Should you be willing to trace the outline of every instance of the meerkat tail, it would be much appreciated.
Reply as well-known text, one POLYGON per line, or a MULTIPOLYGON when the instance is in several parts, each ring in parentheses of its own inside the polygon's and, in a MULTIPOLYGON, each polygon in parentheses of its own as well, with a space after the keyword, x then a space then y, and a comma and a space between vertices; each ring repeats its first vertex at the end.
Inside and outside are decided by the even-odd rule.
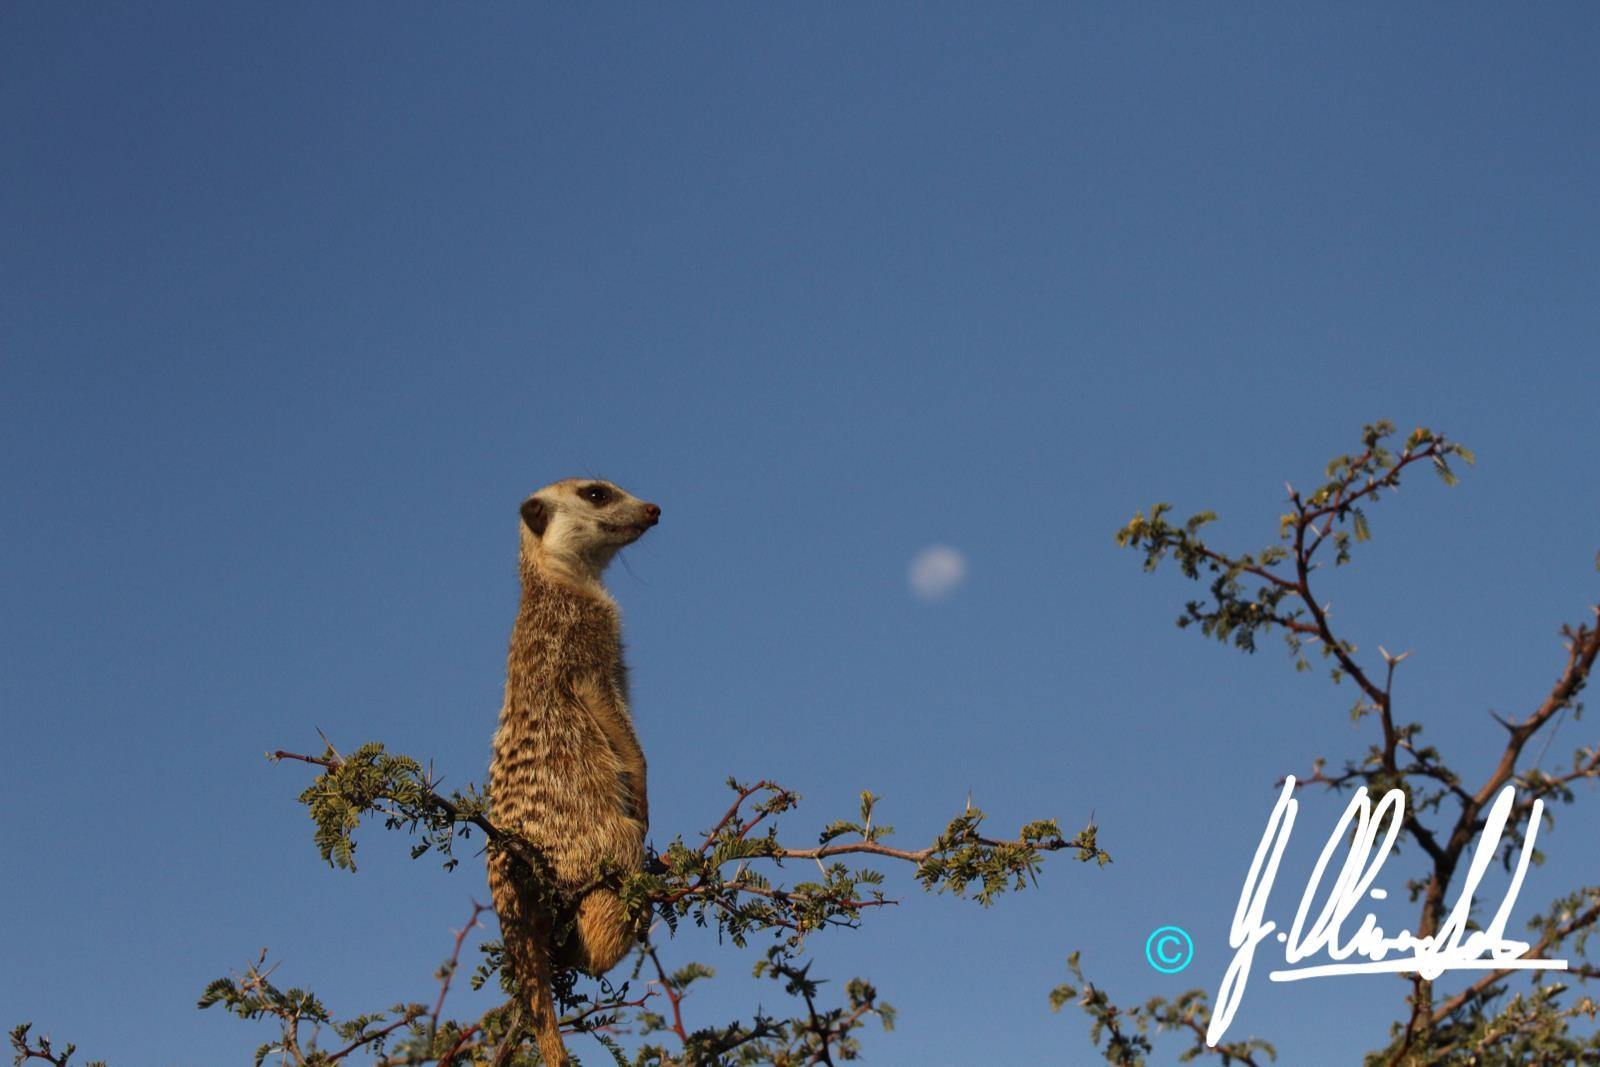
POLYGON ((517 983, 530 1012, 528 1027, 533 1033, 543 1061, 547 1067, 567 1067, 569 1061, 561 1036, 552 990, 551 939, 551 925, 548 918, 536 917, 528 926, 505 938, 505 944, 517 983))
POLYGON ((533 1018, 533 1028, 542 1059, 548 1067, 567 1067, 569 1062, 556 1018, 552 993, 548 980, 538 984, 532 996, 533 1018))

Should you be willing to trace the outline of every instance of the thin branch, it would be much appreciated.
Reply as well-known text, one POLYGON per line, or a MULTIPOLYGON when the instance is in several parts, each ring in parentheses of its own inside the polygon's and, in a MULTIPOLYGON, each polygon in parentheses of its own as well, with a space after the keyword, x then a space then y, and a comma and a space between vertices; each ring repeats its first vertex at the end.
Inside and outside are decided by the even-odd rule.
MULTIPOLYGON (((1517 760, 1529 739, 1558 713, 1569 706, 1576 695, 1584 687, 1600 649, 1600 625, 1581 626, 1575 631, 1566 626, 1563 632, 1569 638, 1567 662, 1559 678, 1539 707, 1525 720, 1511 725, 1507 744, 1494 771, 1473 799, 1478 810, 1488 804, 1514 773, 1517 760)), ((1592 611, 1600 617, 1600 605, 1592 611)))
POLYGON ((330 1055, 327 1062, 336 1062, 367 1045, 382 1040, 392 1033, 406 1026, 424 1014, 424 1010, 419 1006, 414 1006, 393 1023, 356 1040, 344 1048, 330 1055))
POLYGON ((429 1031, 430 1037, 437 1032, 440 1016, 454 975, 458 967, 460 955, 469 932, 480 926, 479 916, 491 908, 474 900, 471 914, 468 921, 456 935, 449 961, 441 971, 439 994, 432 1011, 429 1031))
POLYGON ((673 1019, 672 1030, 686 1047, 689 1035, 684 1025, 681 1010, 683 995, 668 978, 653 943, 646 950, 646 954, 656 970, 659 983, 668 999, 672 1012, 673 1019))
MULTIPOLYGON (((1527 959, 1540 959, 1550 949, 1578 931, 1593 925, 1600 917, 1600 904, 1595 904, 1566 923, 1548 930, 1545 934, 1522 958, 1527 959)), ((1487 995, 1492 986, 1506 977, 1511 971, 1503 970, 1488 973, 1448 1000, 1433 1013, 1429 1021, 1434 1026, 1438 1026, 1467 1004, 1476 998, 1487 995)))
MULTIPOLYGON (((519 836, 505 832, 493 825, 485 816, 477 814, 463 815, 458 805, 429 788, 424 788, 426 802, 455 822, 466 822, 478 828, 489 840, 521 861, 531 870, 540 870, 540 859, 519 836)), ((335 758, 316 757, 277 749, 267 755, 272 760, 293 760, 320 766, 330 771, 337 771, 345 762, 335 754, 335 758)))

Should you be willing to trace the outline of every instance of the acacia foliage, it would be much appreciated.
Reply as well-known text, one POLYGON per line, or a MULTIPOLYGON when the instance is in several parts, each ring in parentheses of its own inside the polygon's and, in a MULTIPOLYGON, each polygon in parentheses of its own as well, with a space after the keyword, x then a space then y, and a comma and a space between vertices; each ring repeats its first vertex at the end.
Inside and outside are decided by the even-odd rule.
MULTIPOLYGON (((621 1065, 828 1064, 857 1056, 860 1030, 871 1019, 889 1029, 895 1014, 869 982, 856 977, 843 985, 843 999, 830 1003, 807 955, 809 938, 826 928, 856 928, 870 911, 895 903, 884 893, 879 861, 908 862, 923 889, 969 898, 986 907, 1000 895, 1032 884, 1047 854, 1063 850, 1082 862, 1109 863, 1091 825, 1068 839, 1053 819, 1030 822, 1008 839, 986 834, 984 813, 968 804, 927 847, 911 851, 891 845, 892 827, 877 820, 878 797, 863 791, 857 817, 830 822, 805 848, 782 844, 777 820, 800 804, 799 795, 773 782, 728 780, 731 804, 710 830, 690 840, 677 836, 638 872, 602 872, 594 884, 614 887, 633 914, 657 918, 654 937, 639 946, 624 979, 591 979, 570 970, 556 972, 555 993, 564 1034, 591 1037, 608 1060, 621 1065), (762 939, 751 973, 756 980, 774 983, 795 1007, 783 1017, 758 1009, 745 1019, 692 1024, 682 1006, 690 987, 714 978, 713 967, 693 961, 668 969, 660 955, 685 919, 741 949, 762 939), (786 861, 817 871, 801 879, 784 879, 786 861)), ((375 1065, 529 1065, 540 1062, 517 1007, 526 1002, 504 962, 499 941, 483 940, 471 985, 497 982, 506 1000, 475 1019, 451 1019, 442 1010, 465 943, 465 929, 437 976, 441 987, 434 1006, 408 1002, 342 1019, 333 1017, 315 993, 276 986, 263 954, 240 975, 216 979, 202 994, 200 1008, 218 1007, 245 1020, 268 1020, 273 1033, 256 1051, 255 1062, 321 1067, 358 1056, 375 1065)), ((522 877, 543 888, 553 912, 566 914, 575 900, 550 888, 536 845, 493 823, 492 798, 471 787, 442 795, 433 774, 419 762, 371 742, 343 755, 329 743, 319 757, 278 751, 270 756, 322 768, 300 797, 312 820, 315 845, 331 867, 356 870, 357 832, 372 818, 413 838, 412 858, 433 854, 454 870, 463 842, 477 837, 523 861, 522 877)), ((475 904, 469 927, 488 909, 475 904)))
MULTIPOLYGON (((1280 633, 1297 670, 1310 670, 1313 656, 1326 666, 1334 683, 1353 682, 1352 721, 1371 725, 1372 741, 1361 755, 1340 760, 1336 771, 1321 757, 1295 787, 1404 792, 1406 813, 1400 840, 1416 867, 1407 885, 1418 938, 1437 933, 1489 805, 1507 784, 1517 795, 1499 859, 1509 863, 1515 842, 1523 839, 1536 801, 1545 801, 1543 821, 1553 824, 1555 808, 1575 802, 1574 784, 1600 777, 1600 741, 1579 745, 1565 765, 1547 770, 1542 761, 1558 726, 1582 716, 1581 695, 1600 650, 1600 604, 1592 602, 1584 621, 1560 627, 1563 650, 1552 683, 1519 715, 1495 718, 1505 731, 1503 748, 1490 773, 1470 783, 1434 745, 1422 742, 1423 724, 1400 715, 1392 684, 1408 653, 1368 655, 1336 628, 1322 595, 1323 564, 1348 565, 1356 545, 1372 538, 1367 511, 1417 469, 1430 468, 1447 486, 1457 484, 1456 462, 1474 463, 1472 452, 1436 431, 1420 427, 1398 442, 1394 425, 1381 420, 1364 428, 1359 449, 1330 460, 1318 485, 1306 494, 1289 487, 1275 542, 1251 553, 1217 547, 1204 536, 1216 514, 1204 510, 1176 523, 1166 502, 1137 513, 1116 535, 1119 544, 1143 554, 1147 572, 1173 562, 1183 577, 1205 585, 1206 594, 1187 601, 1177 623, 1252 654, 1263 636, 1280 633)), ((1537 971, 1511 988, 1522 972, 1492 971, 1449 993, 1413 973, 1388 1035, 1374 1035, 1368 1065, 1498 1065, 1600 1062, 1600 1037, 1592 1025, 1600 1006, 1577 986, 1600 974, 1587 957, 1588 940, 1600 915, 1600 886, 1578 886, 1530 919, 1532 958, 1562 954, 1573 962, 1566 972, 1537 971)), ((1203 989, 1126 1007, 1083 978, 1076 953, 1069 962, 1074 978, 1050 994, 1053 1008, 1074 1003, 1092 1018, 1091 1040, 1109 1063, 1142 1065, 1158 1034, 1178 1031, 1191 1040, 1180 1058, 1211 1056, 1248 1065, 1276 1054, 1259 1038, 1209 1048, 1202 1039, 1211 1011, 1203 989)))

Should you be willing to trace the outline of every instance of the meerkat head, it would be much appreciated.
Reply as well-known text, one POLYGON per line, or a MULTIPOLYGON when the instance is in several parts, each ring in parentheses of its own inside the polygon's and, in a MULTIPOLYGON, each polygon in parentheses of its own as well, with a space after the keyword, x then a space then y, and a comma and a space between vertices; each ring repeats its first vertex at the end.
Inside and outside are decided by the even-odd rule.
POLYGON ((523 558, 537 567, 550 570, 575 580, 597 580, 618 550, 635 541, 659 521, 661 510, 657 505, 637 499, 613 483, 597 479, 568 479, 546 486, 530 496, 521 506, 523 558))

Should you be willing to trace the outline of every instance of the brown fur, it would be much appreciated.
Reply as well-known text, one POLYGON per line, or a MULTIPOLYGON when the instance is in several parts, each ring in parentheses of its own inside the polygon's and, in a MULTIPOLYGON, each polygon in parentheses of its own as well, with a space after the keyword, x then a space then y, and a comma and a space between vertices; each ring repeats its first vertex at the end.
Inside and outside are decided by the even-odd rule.
MULTIPOLYGON (((522 508, 521 601, 511 638, 506 689, 489 774, 495 825, 521 834, 541 851, 561 892, 571 895, 591 884, 604 870, 639 871, 648 819, 645 760, 630 718, 618 609, 600 583, 600 574, 615 552, 654 524, 660 511, 608 483, 574 478, 539 490, 522 508), (607 499, 598 504, 584 497, 599 494, 602 486, 607 499)), ((514 876, 514 860, 499 849, 489 851, 489 880, 512 971, 527 998, 543 1059, 554 1067, 567 1063, 556 1024, 550 985, 552 965, 572 966, 598 976, 617 964, 640 936, 613 888, 593 888, 578 902, 576 916, 551 916, 514 876), (560 945, 552 945, 552 919, 562 928, 571 927, 560 945)))

